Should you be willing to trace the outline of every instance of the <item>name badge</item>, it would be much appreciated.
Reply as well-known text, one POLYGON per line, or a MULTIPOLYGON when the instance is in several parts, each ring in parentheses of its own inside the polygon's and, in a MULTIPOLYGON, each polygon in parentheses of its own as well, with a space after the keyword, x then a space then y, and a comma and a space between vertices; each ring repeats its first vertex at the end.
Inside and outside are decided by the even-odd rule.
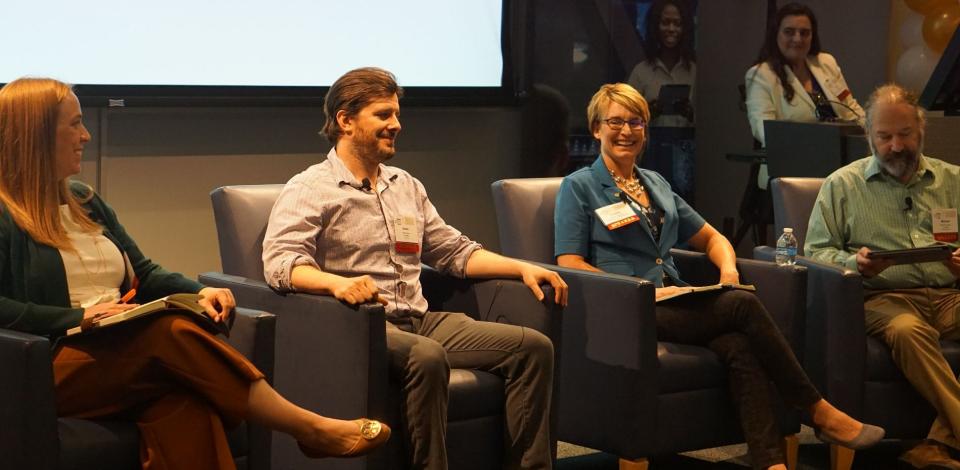
POLYGON ((398 253, 418 253, 420 239, 418 235, 417 227, 415 218, 411 216, 403 216, 395 218, 393 222, 395 237, 396 237, 395 248, 398 253))
POLYGON ((624 202, 619 202, 607 206, 601 207, 595 210, 596 215, 600 218, 601 222, 610 230, 614 230, 621 227, 631 224, 639 220, 639 216, 624 202))
POLYGON ((958 213, 956 208, 940 208, 931 210, 932 220, 932 229, 935 240, 942 242, 956 242, 958 239, 958 213))
POLYGON ((851 93, 844 80, 838 77, 838 78, 826 80, 824 87, 839 101, 844 101, 851 93))

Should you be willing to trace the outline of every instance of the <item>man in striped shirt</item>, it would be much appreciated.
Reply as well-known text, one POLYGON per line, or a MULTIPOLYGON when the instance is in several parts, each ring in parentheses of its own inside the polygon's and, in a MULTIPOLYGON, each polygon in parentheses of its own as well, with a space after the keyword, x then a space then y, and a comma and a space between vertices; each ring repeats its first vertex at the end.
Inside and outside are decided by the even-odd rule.
POLYGON ((960 292, 956 285, 960 272, 960 250, 954 251, 952 258, 946 262, 892 265, 891 261, 867 256, 871 251, 915 248, 943 242, 957 246, 957 206, 960 202, 960 167, 922 155, 925 121, 924 112, 913 95, 897 85, 884 85, 871 95, 867 108, 866 126, 873 155, 854 162, 836 171, 825 180, 811 214, 804 248, 806 255, 816 260, 842 265, 861 272, 865 289, 865 316, 867 332, 884 340, 891 350, 893 358, 912 385, 939 412, 927 440, 902 455, 900 459, 919 469, 935 464, 939 468, 960 469, 960 463, 949 455, 949 449, 960 449, 960 384, 940 350, 939 338, 960 339, 960 292))
POLYGON ((377 301, 384 304, 388 320, 386 338, 391 370, 403 388, 403 408, 412 469, 446 469, 447 388, 450 367, 486 370, 504 378, 506 401, 504 468, 551 469, 549 416, 554 354, 550 340, 535 330, 506 324, 475 321, 463 314, 429 311, 419 282, 421 262, 456 277, 508 277, 521 279, 540 301, 545 296, 538 285, 549 282, 555 290, 555 303, 566 304, 567 286, 556 272, 487 251, 442 220, 419 181, 399 168, 382 164, 395 154, 395 140, 400 130, 399 101, 402 91, 391 73, 374 67, 349 71, 332 85, 325 99, 325 135, 335 144, 325 160, 290 179, 272 210, 263 245, 264 274, 269 284, 280 290, 328 294, 350 304, 377 301))

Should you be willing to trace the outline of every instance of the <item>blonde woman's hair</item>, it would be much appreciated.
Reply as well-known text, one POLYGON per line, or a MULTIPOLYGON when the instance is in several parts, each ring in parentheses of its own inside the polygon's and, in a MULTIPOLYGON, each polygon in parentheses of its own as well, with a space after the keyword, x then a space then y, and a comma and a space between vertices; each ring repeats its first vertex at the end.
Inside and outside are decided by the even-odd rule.
POLYGON ((60 104, 72 91, 70 86, 60 81, 44 78, 21 78, 9 83, 0 90, 0 200, 17 225, 39 243, 62 249, 73 249, 60 217, 59 204, 66 204, 73 218, 84 230, 95 232, 101 229, 87 215, 76 195, 71 191, 69 178, 57 181, 56 140, 60 104))
POLYGON ((650 123, 650 113, 648 103, 636 89, 626 83, 604 84, 593 96, 587 107, 588 128, 594 133, 604 117, 603 115, 609 108, 611 103, 617 103, 632 112, 640 115, 645 123, 650 123))

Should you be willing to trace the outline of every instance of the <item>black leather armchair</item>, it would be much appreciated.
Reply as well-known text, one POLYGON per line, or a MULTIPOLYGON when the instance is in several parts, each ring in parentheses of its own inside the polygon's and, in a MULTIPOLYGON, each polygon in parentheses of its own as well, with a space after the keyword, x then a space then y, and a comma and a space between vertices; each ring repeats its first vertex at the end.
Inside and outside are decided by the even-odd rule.
MULTIPOLYGON (((886 428, 886 438, 913 439, 926 437, 936 412, 911 386, 892 359, 890 350, 882 340, 866 334, 863 304, 864 293, 862 279, 858 272, 835 265, 817 262, 799 255, 797 263, 808 269, 805 368, 824 396, 836 406, 856 418, 886 428)), ((777 233, 785 227, 792 227, 800 245, 797 254, 801 254, 810 215, 823 180, 819 178, 776 178, 771 183, 777 233)), ((955 374, 960 370, 960 346, 957 342, 941 340, 941 347, 955 374)), ((853 454, 834 458, 833 468, 850 468, 853 454)), ((754 251, 757 258, 774 259, 773 247, 759 247, 754 251)))
MULTIPOLYGON (((394 436, 383 451, 377 451, 367 457, 340 461, 311 461, 302 456, 291 438, 279 435, 274 437, 273 468, 393 469, 405 467, 398 385, 389 381, 387 369, 384 310, 379 304, 348 306, 329 296, 301 294, 279 294, 270 289, 263 280, 261 249, 267 219, 283 185, 221 187, 211 194, 217 226, 224 273, 206 273, 200 277, 205 284, 232 288, 239 303, 271 309, 278 315, 275 387, 296 403, 325 415, 342 418, 366 416, 382 419, 393 426, 394 436)), ((450 378, 447 444, 450 469, 488 469, 501 467, 503 440, 503 382, 498 377, 482 371, 454 369, 450 378)), ((551 337, 556 344, 559 338, 559 318, 552 305, 538 302, 521 282, 509 280, 464 280, 447 277, 425 267, 421 280, 431 309, 464 312, 480 320, 499 321, 535 328, 551 337)))
MULTIPOLYGON (((136 425, 129 422, 56 417, 51 345, 48 338, 0 328, 0 366, 5 371, 0 387, 0 467, 14 469, 59 470, 77 469, 130 470, 139 469, 139 435, 136 425)), ((250 359, 268 378, 272 379, 275 317, 271 314, 239 308, 228 342, 250 359)), ((270 433, 259 426, 244 423, 227 435, 239 470, 270 470, 270 433)))
MULTIPOLYGON (((570 302, 563 313, 558 400, 558 439, 621 456, 621 469, 646 468, 646 457, 742 442, 743 437, 728 394, 725 369, 713 352, 703 347, 657 341, 653 285, 639 278, 548 266, 559 271, 569 286, 570 302)), ((492 186, 502 250, 506 255, 553 264, 553 216, 560 178, 503 179, 492 186)), ((770 263, 740 259, 737 265, 744 282, 757 285, 760 298, 772 314, 797 354, 802 350, 806 269, 780 269, 770 263)), ((673 250, 680 270, 692 284, 716 283, 719 273, 703 253, 673 250)), ((790 468, 795 467, 799 414, 783 411, 781 420, 790 468)))

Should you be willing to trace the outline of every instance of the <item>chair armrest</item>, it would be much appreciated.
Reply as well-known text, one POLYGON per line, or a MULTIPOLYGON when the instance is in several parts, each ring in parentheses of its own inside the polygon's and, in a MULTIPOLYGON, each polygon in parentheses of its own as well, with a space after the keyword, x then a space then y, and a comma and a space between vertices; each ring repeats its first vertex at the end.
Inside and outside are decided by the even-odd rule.
MULTIPOLYGON (((326 416, 349 419, 365 416, 385 420, 387 408, 388 378, 384 310, 379 304, 347 305, 329 296, 305 294, 277 294, 264 281, 217 273, 200 274, 200 282, 206 285, 231 289, 239 305, 273 313, 276 317, 276 342, 274 368, 274 387, 293 403, 326 416)), ((292 468, 308 468, 310 464, 297 448, 294 439, 278 434, 273 447, 274 463, 279 459, 292 468)))
POLYGON ((862 389, 866 374, 865 368, 867 343, 864 312, 864 292, 860 274, 844 267, 815 261, 805 257, 798 257, 798 264, 808 269, 808 286, 805 356, 805 368, 816 386, 834 405, 855 417, 861 416, 863 407, 862 389))
POLYGON ((242 308, 237 308, 235 313, 236 317, 227 342, 252 362, 266 377, 268 381, 272 383, 274 367, 275 353, 276 316, 267 312, 242 308))
POLYGON ((274 371, 276 388, 297 404, 336 417, 354 417, 369 413, 367 395, 374 381, 381 382, 376 390, 385 390, 387 373, 384 312, 382 306, 371 304, 349 306, 329 296, 305 294, 278 294, 262 281, 219 273, 205 273, 200 275, 200 282, 205 285, 232 289, 239 306, 272 312, 276 317, 276 351, 274 371))
POLYGON ((540 285, 546 299, 542 302, 538 301, 527 286, 517 279, 462 279, 444 275, 427 266, 423 266, 421 281, 425 298, 427 298, 430 310, 435 311, 462 312, 477 320, 504 323, 531 328, 543 333, 556 343, 560 338, 559 333, 561 325, 558 306, 553 303, 554 290, 549 284, 540 285))
POLYGON ((0 460, 4 468, 54 469, 58 467, 59 445, 52 365, 51 344, 47 338, 0 328, 0 369, 4 370, 0 384, 0 460))
POLYGON ((776 251, 775 247, 764 245, 754 247, 753 255, 754 259, 760 260, 764 261, 775 262, 776 251))
POLYGON ((789 266, 778 266, 774 263, 766 261, 743 259, 738 259, 737 266, 742 283, 755 285, 757 289, 756 294, 790 344, 798 360, 802 362, 805 347, 806 333, 805 325, 807 313, 808 275, 806 268, 797 265, 789 266))
MULTIPOLYGON (((737 268, 740 274, 741 283, 755 285, 757 289, 757 296, 771 315, 792 347, 796 356, 802 360, 804 346, 807 287, 806 269, 800 266, 780 267, 770 262, 737 258, 737 268)), ((704 253, 674 249, 671 253, 684 280, 694 285, 706 285, 719 282, 719 271, 704 253)))
MULTIPOLYGON (((802 360, 804 348, 804 325, 806 314, 807 281, 805 268, 797 266, 783 268, 766 261, 737 258, 737 269, 740 273, 740 282, 744 284, 752 284, 757 287, 757 296, 780 328, 796 355, 802 360)), ((670 251, 684 280, 693 285, 702 285, 715 284, 720 278, 720 272, 704 253, 674 249, 670 251)))
MULTIPOLYGON (((261 311, 242 308, 236 308, 236 316, 227 342, 252 362, 265 376, 268 383, 273 383, 275 351, 276 319, 274 315, 261 311)), ((251 470, 271 468, 272 430, 248 421, 246 429, 248 446, 247 463, 247 468, 251 470)))
POLYGON ((598 273, 549 265, 542 265, 559 273, 569 287, 569 303, 559 314, 561 318, 561 340, 556 344, 558 361, 556 406, 558 415, 557 438, 621 456, 640 458, 631 451, 638 442, 649 442, 655 439, 649 420, 654 418, 659 369, 653 284, 638 278, 605 273, 598 273))

